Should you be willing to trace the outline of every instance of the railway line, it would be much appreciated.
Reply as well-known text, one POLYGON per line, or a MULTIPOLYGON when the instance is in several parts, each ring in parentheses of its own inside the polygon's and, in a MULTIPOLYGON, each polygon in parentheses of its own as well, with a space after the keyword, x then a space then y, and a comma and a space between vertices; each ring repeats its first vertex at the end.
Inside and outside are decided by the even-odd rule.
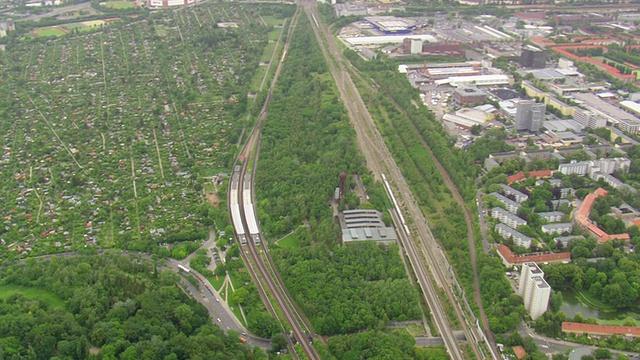
POLYGON ((309 326, 301 315, 283 286, 279 277, 274 270, 266 249, 256 216, 253 191, 254 173, 258 159, 261 128, 267 114, 267 109, 284 62, 290 42, 291 36, 297 24, 300 14, 299 7, 290 23, 282 55, 264 103, 255 125, 249 136, 245 145, 240 153, 240 158, 245 160, 235 166, 229 189, 229 208, 236 237, 241 245, 241 254, 269 312, 279 320, 285 320, 291 331, 289 339, 290 351, 294 358, 299 358, 293 347, 292 337, 301 346, 307 358, 314 360, 321 358, 312 345, 312 334, 309 326))
POLYGON ((340 50, 331 35, 321 22, 317 21, 318 13, 314 3, 305 1, 304 7, 310 20, 315 25, 314 30, 338 87, 339 91, 357 135, 359 145, 366 159, 368 166, 378 180, 386 180, 385 173, 389 178, 389 190, 392 182, 399 189, 395 222, 404 247, 423 291, 438 330, 443 337, 447 350, 453 359, 462 359, 466 357, 456 340, 448 323, 439 298, 435 294, 435 290, 430 288, 429 267, 437 285, 444 291, 455 312, 464 332, 469 346, 475 357, 480 359, 491 357, 495 358, 494 354, 485 354, 479 343, 484 341, 490 345, 472 314, 467 315, 455 296, 453 286, 457 284, 447 260, 425 222, 426 221, 405 180, 380 134, 347 70, 350 66, 344 59, 340 50), (414 222, 411 226, 415 228, 415 234, 411 234, 408 225, 403 219, 400 206, 406 210, 414 222))

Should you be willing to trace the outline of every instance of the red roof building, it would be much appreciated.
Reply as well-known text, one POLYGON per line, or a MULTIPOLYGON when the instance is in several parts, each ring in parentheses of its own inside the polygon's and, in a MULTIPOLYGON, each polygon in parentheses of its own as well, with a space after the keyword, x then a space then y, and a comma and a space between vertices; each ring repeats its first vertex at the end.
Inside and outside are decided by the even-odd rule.
POLYGON ((527 173, 523 172, 518 173, 510 176, 506 179, 509 184, 525 179, 526 178, 534 178, 551 177, 554 173, 550 170, 541 170, 539 171, 532 171, 527 173))
POLYGON ((568 334, 585 334, 603 336, 620 335, 634 337, 640 337, 640 327, 631 327, 607 325, 596 325, 579 323, 569 322, 562 322, 562 331, 568 334))
POLYGON ((622 234, 609 234, 602 230, 595 224, 590 221, 589 216, 591 209, 596 198, 607 195, 607 191, 602 188, 598 188, 592 193, 586 196, 580 208, 577 212, 575 218, 576 222, 583 228, 589 231, 591 235, 597 239, 600 244, 608 241, 618 239, 627 240, 631 239, 627 233, 622 234))
MULTIPOLYGON (((592 49, 602 49, 606 51, 606 47, 599 45, 568 45, 566 46, 553 46, 551 49, 563 56, 579 61, 591 63, 610 75, 622 80, 628 81, 632 81, 636 79, 636 75, 632 74, 622 74, 619 69, 587 56, 579 56, 567 50, 592 49)), ((582 40, 587 41, 597 42, 596 40, 582 40)), ((604 41, 601 38, 600 41, 604 41)))
POLYGON ((554 253, 536 254, 520 255, 514 254, 505 244, 500 244, 497 249, 498 254, 502 258, 504 266, 509 267, 527 262, 544 263, 567 263, 571 261, 571 253, 554 253))

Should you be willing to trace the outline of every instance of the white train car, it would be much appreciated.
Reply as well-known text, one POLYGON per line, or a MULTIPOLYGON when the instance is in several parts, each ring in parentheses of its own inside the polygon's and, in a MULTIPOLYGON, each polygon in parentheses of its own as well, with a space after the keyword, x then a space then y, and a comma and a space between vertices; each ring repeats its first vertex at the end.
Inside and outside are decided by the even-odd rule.
POLYGON ((243 205, 248 228, 248 232, 251 237, 256 245, 260 245, 260 233, 259 228, 257 224, 257 218, 255 214, 255 210, 252 201, 251 185, 249 181, 247 181, 244 188, 243 195, 243 205))
POLYGON ((238 240, 242 245, 246 244, 246 233, 244 227, 242 223, 242 219, 239 205, 238 200, 238 190, 239 168, 237 165, 231 180, 230 203, 230 207, 232 224, 235 230, 236 236, 238 240))

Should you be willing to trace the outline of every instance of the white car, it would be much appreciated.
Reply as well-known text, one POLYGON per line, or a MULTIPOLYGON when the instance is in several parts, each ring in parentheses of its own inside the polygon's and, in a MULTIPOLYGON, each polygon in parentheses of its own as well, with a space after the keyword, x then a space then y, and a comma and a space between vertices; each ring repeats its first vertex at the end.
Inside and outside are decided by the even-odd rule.
POLYGON ((219 318, 217 318, 217 322, 220 323, 221 323, 221 319, 219 318))

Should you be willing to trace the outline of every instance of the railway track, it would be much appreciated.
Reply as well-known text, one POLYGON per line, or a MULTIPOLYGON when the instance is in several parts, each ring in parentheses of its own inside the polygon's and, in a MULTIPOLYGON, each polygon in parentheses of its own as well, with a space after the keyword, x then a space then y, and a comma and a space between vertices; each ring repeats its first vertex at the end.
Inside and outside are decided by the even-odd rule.
MULTIPOLYGON (((452 305, 462 327, 471 350, 479 360, 491 356, 485 354, 479 345, 485 338, 481 330, 464 312, 457 300, 451 286, 456 283, 444 256, 427 226, 424 218, 405 180, 380 134, 347 70, 351 66, 344 59, 332 36, 321 22, 317 22, 317 9, 313 3, 305 3, 304 7, 310 20, 315 25, 314 30, 319 42, 324 45, 322 49, 327 60, 358 137, 358 142, 370 168, 377 179, 382 181, 386 172, 399 190, 398 202, 405 207, 415 222, 416 236, 412 239, 409 229, 404 222, 400 223, 396 222, 396 228, 401 228, 405 232, 402 244, 413 267, 433 316, 438 330, 442 335, 448 352, 453 359, 462 359, 466 356, 461 350, 448 323, 440 301, 431 285, 427 269, 430 268, 435 281, 445 293, 452 305)), ((398 207, 397 212, 401 216, 401 211, 398 207)))
POLYGON ((269 89, 263 106, 256 122, 239 157, 246 160, 240 165, 235 165, 229 190, 229 205, 236 236, 240 243, 242 256, 249 269, 250 274, 258 286, 259 292, 269 311, 273 315, 279 320, 285 320, 291 331, 289 339, 290 351, 294 357, 299 358, 293 347, 292 337, 301 346, 307 358, 314 360, 321 358, 312 345, 312 335, 309 325, 300 313, 288 294, 272 264, 265 247, 261 247, 264 242, 255 213, 253 188, 255 172, 249 169, 255 169, 258 159, 261 129, 267 115, 267 109, 284 62, 289 46, 291 37, 300 16, 300 8, 298 8, 290 23, 282 57, 276 69, 273 81, 269 89), (272 304, 272 297, 276 304, 272 304))

